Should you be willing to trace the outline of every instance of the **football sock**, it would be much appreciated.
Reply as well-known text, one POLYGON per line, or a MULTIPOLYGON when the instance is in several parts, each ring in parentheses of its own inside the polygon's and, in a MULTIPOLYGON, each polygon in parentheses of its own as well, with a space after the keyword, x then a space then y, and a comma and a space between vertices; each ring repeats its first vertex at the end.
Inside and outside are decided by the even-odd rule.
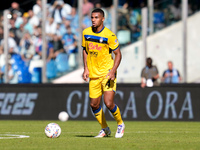
POLYGON ((114 118, 117 122, 118 125, 121 125, 123 122, 119 108, 116 104, 115 107, 111 110, 110 110, 114 118))
POLYGON ((97 110, 93 110, 93 112, 97 120, 101 126, 102 128, 103 129, 109 126, 107 125, 106 121, 105 116, 101 106, 101 104, 97 110))

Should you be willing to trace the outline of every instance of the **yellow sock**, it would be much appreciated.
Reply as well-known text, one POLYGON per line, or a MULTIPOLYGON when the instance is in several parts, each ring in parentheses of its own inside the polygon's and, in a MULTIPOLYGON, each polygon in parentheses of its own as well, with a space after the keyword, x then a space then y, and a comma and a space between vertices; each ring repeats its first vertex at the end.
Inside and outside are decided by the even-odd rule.
POLYGON ((108 127, 108 125, 107 125, 104 113, 101 107, 101 105, 98 109, 93 111, 96 118, 100 125, 101 125, 102 129, 108 127))
POLYGON ((118 125, 121 125, 123 122, 119 108, 116 104, 115 107, 111 110, 110 110, 114 118, 117 122, 118 125))

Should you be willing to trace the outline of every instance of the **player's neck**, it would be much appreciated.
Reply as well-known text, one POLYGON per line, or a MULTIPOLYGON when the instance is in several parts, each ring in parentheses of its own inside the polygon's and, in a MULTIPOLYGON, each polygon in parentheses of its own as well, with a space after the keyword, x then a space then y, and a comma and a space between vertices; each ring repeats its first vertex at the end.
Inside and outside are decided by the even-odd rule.
POLYGON ((98 28, 92 27, 93 32, 98 33, 99 33, 103 30, 104 26, 105 25, 100 25, 102 26, 96 27, 98 28))

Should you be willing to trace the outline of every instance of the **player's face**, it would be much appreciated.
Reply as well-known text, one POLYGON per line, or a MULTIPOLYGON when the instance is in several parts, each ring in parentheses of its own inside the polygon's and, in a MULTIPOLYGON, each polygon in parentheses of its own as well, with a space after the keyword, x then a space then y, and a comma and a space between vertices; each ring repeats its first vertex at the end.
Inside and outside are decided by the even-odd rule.
POLYGON ((101 26, 102 24, 103 26, 104 17, 100 14, 102 13, 96 12, 92 13, 91 15, 92 27, 97 28, 101 26))

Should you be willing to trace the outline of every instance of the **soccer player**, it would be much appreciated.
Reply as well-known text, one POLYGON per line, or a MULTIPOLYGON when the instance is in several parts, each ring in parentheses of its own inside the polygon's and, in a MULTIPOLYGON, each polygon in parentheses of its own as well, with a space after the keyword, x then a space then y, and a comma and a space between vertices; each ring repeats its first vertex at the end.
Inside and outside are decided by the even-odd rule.
POLYGON ((83 79, 87 82, 89 77, 89 89, 90 105, 97 120, 100 124, 102 129, 96 137, 97 138, 105 137, 111 134, 111 132, 106 122, 105 118, 104 113, 100 104, 102 95, 104 94, 104 102, 106 106, 112 114, 118 125, 118 127, 115 136, 117 138, 121 138, 124 133, 125 126, 123 122, 119 108, 114 102, 114 97, 116 89, 116 72, 121 60, 121 54, 118 41, 116 35, 103 25, 104 19, 104 11, 98 8, 93 10, 91 14, 91 18, 92 26, 87 28, 83 32, 82 36, 83 58, 84 66, 83 79), (113 60, 112 56, 112 51, 116 58, 113 60))

